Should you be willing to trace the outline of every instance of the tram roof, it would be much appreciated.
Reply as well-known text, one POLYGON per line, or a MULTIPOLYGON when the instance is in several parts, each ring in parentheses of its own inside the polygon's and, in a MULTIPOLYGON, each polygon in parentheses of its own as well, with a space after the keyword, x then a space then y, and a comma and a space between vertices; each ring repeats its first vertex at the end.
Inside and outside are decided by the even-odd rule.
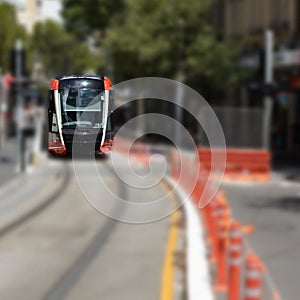
POLYGON ((96 75, 85 74, 79 75, 71 74, 73 75, 65 75, 58 77, 57 76, 57 80, 61 80, 70 79, 92 79, 99 80, 103 81, 104 80, 104 76, 96 75))

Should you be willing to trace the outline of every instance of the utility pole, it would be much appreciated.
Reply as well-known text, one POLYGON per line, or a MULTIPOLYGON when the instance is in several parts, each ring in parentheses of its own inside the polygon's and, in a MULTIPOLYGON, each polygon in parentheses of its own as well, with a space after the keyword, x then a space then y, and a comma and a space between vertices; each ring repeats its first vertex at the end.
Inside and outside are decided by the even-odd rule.
POLYGON ((4 124, 4 104, 3 104, 5 101, 5 86, 4 81, 1 70, 0 71, 0 151, 3 146, 4 142, 5 127, 4 124))
MULTIPOLYGON (((183 75, 179 72, 176 77, 176 81, 178 81, 177 86, 176 84, 175 99, 175 120, 179 123, 183 125, 183 107, 184 101, 183 96, 184 98, 183 91, 183 87, 181 82, 183 81, 183 75)), ((177 147, 183 146, 182 145, 182 137, 181 130, 182 130, 179 124, 176 124, 175 131, 175 142, 177 147)))
MULTIPOLYGON (((176 80, 178 82, 176 86, 175 97, 175 120, 179 123, 183 125, 183 114, 184 94, 184 89, 182 85, 182 83, 184 80, 183 67, 184 63, 183 56, 184 51, 183 36, 183 32, 184 20, 180 18, 177 20, 178 24, 179 43, 178 48, 178 56, 176 80)), ((175 128, 175 142, 177 147, 181 147, 182 145, 182 138, 181 130, 182 130, 179 124, 177 124, 175 128)))
POLYGON ((272 117, 273 103, 272 98, 270 94, 271 86, 273 84, 274 62, 273 52, 274 42, 274 36, 273 31, 268 29, 265 33, 265 74, 264 82, 267 89, 267 92, 264 98, 264 105, 263 128, 263 147, 268 150, 272 149, 271 148, 271 137, 272 117))
POLYGON ((24 134, 23 130, 24 125, 23 106, 23 97, 21 93, 22 87, 22 68, 23 64, 22 59, 22 44, 21 40, 17 40, 15 46, 14 58, 15 62, 15 66, 16 88, 16 115, 15 113, 16 119, 17 141, 17 172, 25 172, 25 153, 24 134))

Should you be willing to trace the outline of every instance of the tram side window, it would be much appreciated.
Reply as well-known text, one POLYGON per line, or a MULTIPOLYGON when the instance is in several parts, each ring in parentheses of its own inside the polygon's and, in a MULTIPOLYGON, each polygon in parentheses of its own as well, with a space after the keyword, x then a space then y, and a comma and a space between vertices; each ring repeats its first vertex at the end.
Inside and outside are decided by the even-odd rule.
POLYGON ((57 119, 54 102, 54 93, 55 92, 51 91, 49 93, 48 114, 49 115, 48 118, 49 122, 48 127, 49 125, 49 131, 51 132, 58 133, 57 120, 57 119))

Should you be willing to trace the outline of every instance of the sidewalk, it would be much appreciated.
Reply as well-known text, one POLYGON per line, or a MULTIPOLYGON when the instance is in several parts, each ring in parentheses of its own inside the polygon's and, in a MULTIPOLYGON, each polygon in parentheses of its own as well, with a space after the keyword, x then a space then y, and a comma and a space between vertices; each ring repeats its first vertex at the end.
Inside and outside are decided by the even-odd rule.
MULTIPOLYGON (((13 179, 24 175, 25 174, 31 174, 30 169, 32 169, 32 166, 29 166, 28 163, 30 157, 32 142, 31 138, 26 138, 26 146, 27 146, 25 155, 25 159, 27 163, 26 170, 24 173, 17 173, 17 144, 15 136, 14 138, 7 139, 4 145, 0 149, 0 187, 5 185, 9 183, 13 179)), ((40 159, 45 160, 45 153, 40 153, 40 159)))
POLYGON ((0 150, 0 186, 4 185, 6 183, 14 177, 18 176, 18 173, 16 173, 16 140, 14 139, 8 139, 5 144, 0 150))

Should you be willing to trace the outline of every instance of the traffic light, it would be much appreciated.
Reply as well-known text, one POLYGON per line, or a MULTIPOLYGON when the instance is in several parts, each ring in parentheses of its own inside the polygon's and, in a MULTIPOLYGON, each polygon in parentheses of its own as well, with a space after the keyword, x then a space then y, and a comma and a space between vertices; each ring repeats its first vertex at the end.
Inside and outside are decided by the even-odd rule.
POLYGON ((17 76, 18 71, 17 68, 20 68, 19 72, 19 76, 25 76, 26 72, 25 68, 26 62, 26 53, 24 49, 14 49, 11 51, 10 64, 10 69, 11 73, 14 77, 17 76))

